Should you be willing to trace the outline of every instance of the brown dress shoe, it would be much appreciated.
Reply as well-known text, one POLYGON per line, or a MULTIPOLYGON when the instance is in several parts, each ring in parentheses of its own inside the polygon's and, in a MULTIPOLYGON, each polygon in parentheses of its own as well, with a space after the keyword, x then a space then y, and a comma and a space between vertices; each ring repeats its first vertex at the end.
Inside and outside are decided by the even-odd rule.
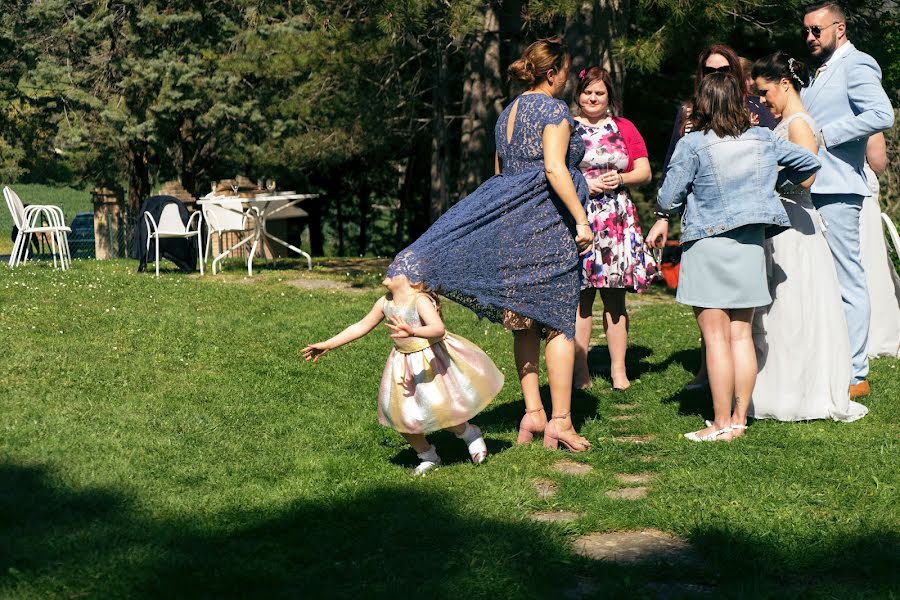
POLYGON ((870 384, 869 384, 868 380, 864 380, 856 384, 849 385, 849 398, 852 400, 863 397, 869 396, 871 392, 870 384))

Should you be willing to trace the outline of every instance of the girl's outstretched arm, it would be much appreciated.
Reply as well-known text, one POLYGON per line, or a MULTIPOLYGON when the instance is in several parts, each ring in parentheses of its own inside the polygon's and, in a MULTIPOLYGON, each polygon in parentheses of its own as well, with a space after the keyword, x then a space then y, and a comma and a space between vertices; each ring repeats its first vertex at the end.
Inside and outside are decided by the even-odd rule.
POLYGON ((302 352, 306 360, 315 362, 323 355, 329 351, 364 336, 377 326, 382 321, 385 298, 381 297, 366 316, 355 324, 349 326, 333 337, 325 341, 307 345, 302 352))
POLYGON ((388 320, 386 324, 392 331, 391 338, 419 337, 424 338, 437 338, 445 336, 445 326, 432 300, 423 294, 416 299, 416 306, 420 318, 423 324, 419 326, 412 326, 399 317, 388 320))

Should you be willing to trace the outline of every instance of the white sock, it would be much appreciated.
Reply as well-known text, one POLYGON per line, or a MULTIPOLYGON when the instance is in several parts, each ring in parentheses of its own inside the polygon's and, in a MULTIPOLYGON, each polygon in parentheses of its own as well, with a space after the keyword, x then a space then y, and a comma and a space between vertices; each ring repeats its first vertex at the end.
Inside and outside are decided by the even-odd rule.
POLYGON ((464 440, 468 444, 470 444, 477 439, 481 437, 482 434, 480 430, 469 423, 467 423, 465 429, 462 433, 457 435, 457 437, 464 440))
POLYGON ((467 423, 466 429, 456 437, 461 439, 467 443, 469 453, 472 460, 478 464, 483 462, 487 454, 487 448, 479 428, 467 423))
POLYGON ((421 453, 417 453, 418 458, 423 462, 439 463, 440 459, 436 451, 436 447, 432 444, 429 449, 421 453))

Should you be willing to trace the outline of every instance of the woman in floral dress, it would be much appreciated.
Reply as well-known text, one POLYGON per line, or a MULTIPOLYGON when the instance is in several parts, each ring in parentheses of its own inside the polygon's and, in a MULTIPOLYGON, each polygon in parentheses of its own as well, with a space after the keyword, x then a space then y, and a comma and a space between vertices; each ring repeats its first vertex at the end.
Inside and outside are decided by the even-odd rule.
POLYGON ((575 95, 580 114, 576 119, 575 133, 585 142, 585 154, 579 166, 588 184, 590 195, 586 210, 594 236, 593 252, 584 258, 582 288, 576 325, 575 387, 590 388, 591 382, 587 360, 592 328, 592 308, 598 288, 603 304, 603 324, 607 339, 611 362, 611 374, 613 389, 624 390, 630 386, 625 367, 628 330, 628 317, 625 301, 626 291, 643 292, 658 273, 657 266, 645 247, 636 208, 631 198, 628 186, 648 183, 652 177, 645 142, 632 123, 619 116, 620 102, 608 72, 600 67, 592 67, 580 73, 575 95))

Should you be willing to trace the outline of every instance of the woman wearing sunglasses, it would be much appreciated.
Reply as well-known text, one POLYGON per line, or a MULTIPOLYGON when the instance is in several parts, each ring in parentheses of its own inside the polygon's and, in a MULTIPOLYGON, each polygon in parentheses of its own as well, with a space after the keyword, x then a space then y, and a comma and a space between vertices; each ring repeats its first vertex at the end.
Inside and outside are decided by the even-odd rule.
POLYGON ((754 308, 770 304, 764 248, 766 226, 787 227, 791 223, 775 189, 776 181, 786 185, 806 181, 821 165, 810 150, 791 143, 764 128, 751 127, 740 80, 721 72, 705 76, 697 93, 690 122, 692 131, 679 140, 673 153, 664 182, 658 193, 657 209, 667 213, 683 213, 682 257, 676 301, 692 307, 708 349, 706 359, 715 418, 707 427, 684 435, 691 441, 729 441, 746 427, 732 416, 746 414, 758 370, 750 326, 754 308))
MULTIPOLYGON (((697 69, 694 82, 694 98, 680 105, 676 118, 664 163, 660 187, 665 179, 668 165, 677 143, 685 134, 691 131, 691 116, 700 86, 704 78, 714 73, 724 73, 734 76, 739 83, 749 114, 750 124, 773 129, 777 123, 769 110, 761 104, 758 98, 750 94, 750 89, 747 83, 747 74, 742 67, 740 58, 732 48, 723 44, 715 44, 703 50, 698 56, 697 69)), ((667 216, 658 214, 656 222, 649 231, 646 237, 647 247, 663 249, 668 238, 669 222, 667 216)), ((701 367, 695 378, 684 387, 688 390, 704 388, 708 383, 705 365, 705 346, 701 345, 701 367)))
MULTIPOLYGON (((830 249, 823 233, 822 221, 812 202, 810 191, 814 176, 794 188, 780 190, 782 203, 790 219, 791 227, 766 241, 766 258, 772 304, 756 311, 752 327, 758 365, 758 373, 749 413, 750 417, 791 421, 829 418, 839 421, 852 421, 865 416, 868 408, 849 399, 847 382, 851 374, 851 354, 839 284, 830 249)), ((818 146, 815 138, 816 124, 804 107, 799 93, 809 82, 809 72, 804 64, 781 51, 756 61, 751 70, 755 85, 766 104, 780 121, 774 133, 817 154, 818 146)), ((745 425, 747 415, 735 412, 733 424, 745 425)))

